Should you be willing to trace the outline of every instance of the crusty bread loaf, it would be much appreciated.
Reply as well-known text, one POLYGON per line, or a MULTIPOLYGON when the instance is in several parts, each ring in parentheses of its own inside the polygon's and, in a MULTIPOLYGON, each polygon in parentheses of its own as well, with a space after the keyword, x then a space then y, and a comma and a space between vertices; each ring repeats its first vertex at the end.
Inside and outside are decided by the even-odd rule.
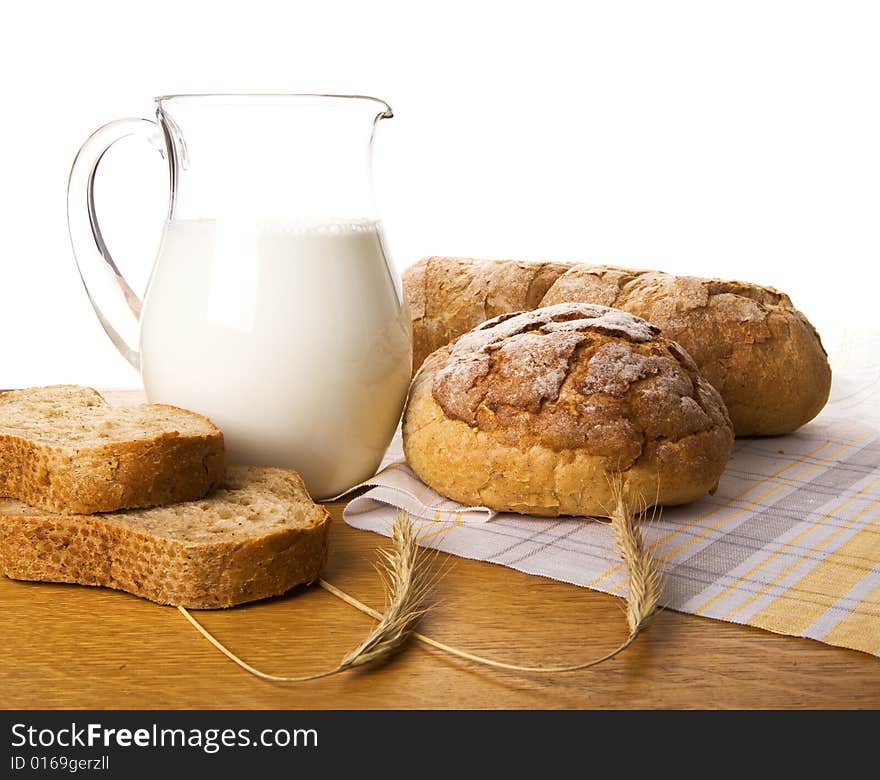
POLYGON ((783 434, 795 430, 816 416, 826 403, 830 392, 831 370, 818 333, 786 295, 771 288, 742 282, 714 280, 600 266, 575 266, 558 278, 542 300, 542 307, 564 302, 599 303, 628 311, 659 326, 664 335, 682 345, 692 357, 703 377, 721 393, 738 436, 783 434))
POLYGON ((587 304, 563 304, 516 315, 503 315, 481 325, 429 357, 414 380, 404 417, 403 438, 407 461, 419 477, 439 493, 464 504, 537 515, 606 515, 612 506, 611 479, 619 474, 629 501, 663 504, 686 503, 715 488, 731 451, 733 432, 721 397, 700 375, 685 350, 660 334, 656 326, 625 312, 587 304))
POLYGON ((162 604, 178 605, 196 609, 221 608, 282 594, 294 586, 316 580, 326 557, 329 512, 312 502, 300 477, 293 471, 271 468, 231 467, 223 485, 205 499, 170 506, 98 515, 54 515, 12 500, 0 501, 0 572, 13 579, 71 583, 116 588, 162 604))
POLYGON ((222 432, 205 417, 175 407, 155 404, 125 407, 110 406, 95 390, 75 386, 55 386, 0 392, 0 496, 15 498, 51 512, 84 514, 158 505, 201 498, 224 477, 225 453, 222 432))
POLYGON ((508 260, 484 261, 467 258, 429 257, 404 270, 403 284, 413 324, 413 373, 429 354, 482 322, 497 315, 536 308, 551 285, 571 264, 548 262, 528 262, 508 260))
POLYGON ((522 274, 529 265, 511 261, 485 261, 435 257, 423 260, 404 273, 404 287, 412 309, 414 342, 414 372, 430 351, 450 342, 477 324, 481 317, 568 302, 585 302, 623 309, 651 321, 688 351, 704 377, 722 394, 738 436, 790 433, 814 417, 825 405, 830 391, 831 371, 818 334, 803 314, 794 308, 788 296, 770 288, 746 283, 673 276, 659 272, 577 264, 545 263, 541 283, 550 283, 542 299, 508 294, 508 277, 522 274), (484 308, 482 303, 499 297, 508 307, 484 308))

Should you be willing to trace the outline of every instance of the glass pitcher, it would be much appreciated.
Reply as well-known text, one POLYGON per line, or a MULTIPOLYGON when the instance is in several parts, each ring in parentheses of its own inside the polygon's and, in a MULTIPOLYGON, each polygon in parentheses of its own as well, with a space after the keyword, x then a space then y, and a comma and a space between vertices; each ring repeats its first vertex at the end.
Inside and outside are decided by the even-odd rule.
POLYGON ((184 407, 208 416, 224 431, 230 462, 289 467, 299 471, 315 499, 333 497, 373 475, 398 423, 409 385, 411 369, 411 326, 399 279, 388 260, 372 190, 371 149, 375 126, 393 113, 384 101, 362 96, 314 95, 216 95, 168 95, 156 99, 156 119, 123 119, 103 126, 86 141, 73 163, 68 190, 68 220, 75 257, 94 310, 115 346, 141 373, 148 400, 184 407), (170 195, 167 223, 143 303, 123 278, 102 237, 95 212, 94 177, 102 156, 114 142, 135 134, 153 143, 168 161, 170 195))

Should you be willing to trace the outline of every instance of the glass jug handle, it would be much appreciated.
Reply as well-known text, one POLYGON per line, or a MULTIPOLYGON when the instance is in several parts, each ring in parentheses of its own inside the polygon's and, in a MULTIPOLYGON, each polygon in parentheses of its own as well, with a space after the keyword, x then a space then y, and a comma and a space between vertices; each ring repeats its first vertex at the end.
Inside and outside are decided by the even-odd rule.
POLYGON ((68 183, 67 204, 68 227, 75 257, 81 277, 94 310, 106 332, 119 351, 135 368, 139 370, 139 321, 141 301, 121 274, 104 241, 97 219, 94 196, 95 175, 102 157, 115 142, 134 135, 144 138, 164 156, 163 136, 159 124, 148 119, 128 118, 108 123, 93 133, 80 148, 72 166, 68 183))

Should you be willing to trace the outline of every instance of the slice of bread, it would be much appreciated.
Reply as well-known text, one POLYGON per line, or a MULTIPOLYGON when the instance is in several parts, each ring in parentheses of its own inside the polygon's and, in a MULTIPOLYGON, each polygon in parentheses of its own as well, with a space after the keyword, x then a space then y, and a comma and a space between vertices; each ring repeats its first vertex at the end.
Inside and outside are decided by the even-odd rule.
POLYGON ((225 452, 222 432, 205 417, 176 407, 157 404, 134 406, 110 406, 98 392, 85 387, 59 386, 0 392, 0 496, 15 498, 50 512, 87 514, 130 508, 155 506, 201 498, 222 480, 225 470, 225 452))
POLYGON ((288 469, 231 466, 224 483, 207 498, 171 506, 91 516, 50 514, 12 500, 0 501, 0 572, 13 579, 73 583, 119 589, 159 603, 198 609, 221 608, 282 594, 294 586, 316 580, 325 559, 330 516, 324 508, 313 503, 299 475, 288 469))

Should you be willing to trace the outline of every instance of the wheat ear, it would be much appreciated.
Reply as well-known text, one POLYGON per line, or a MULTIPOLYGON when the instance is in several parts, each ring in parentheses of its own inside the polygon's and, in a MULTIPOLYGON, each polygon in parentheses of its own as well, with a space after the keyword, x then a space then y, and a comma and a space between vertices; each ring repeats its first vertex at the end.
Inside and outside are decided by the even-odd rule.
MULTIPOLYGON (((629 587, 626 602, 626 614, 630 631, 623 643, 605 655, 587 661, 561 666, 535 666, 515 664, 483 657, 437 641, 419 633, 413 632, 413 638, 438 649, 463 659, 494 668, 527 673, 554 673, 573 672, 596 666, 617 656, 632 644, 657 611, 662 591, 662 580, 659 565, 645 546, 643 536, 636 522, 636 515, 644 513, 646 502, 641 498, 636 502, 637 510, 627 498, 625 486, 621 475, 616 475, 608 479, 613 503, 607 511, 617 544, 627 570, 629 587)), ((321 585, 352 605, 368 614, 373 613, 369 608, 321 580, 321 585)), ((651 519, 656 518, 659 509, 655 506, 651 519)))
POLYGON ((387 600, 386 609, 377 624, 364 641, 344 657, 339 666, 338 671, 370 663, 384 657, 406 641, 418 622, 428 609, 424 602, 432 583, 425 561, 424 553, 418 545, 417 535, 411 520, 405 513, 399 512, 392 528, 392 545, 390 549, 379 549, 381 561, 377 567, 384 582, 387 600))
MULTIPOLYGON (((624 642, 604 656, 565 666, 528 666, 490 659, 438 641, 414 631, 415 625, 427 609, 421 604, 434 580, 429 576, 412 522, 404 513, 398 513, 392 532, 392 548, 380 551, 384 559, 380 567, 386 587, 387 603, 385 614, 380 613, 323 579, 317 581, 321 587, 350 605, 379 621, 368 637, 333 669, 306 677, 282 677, 266 674, 254 668, 232 653, 209 633, 183 607, 177 607, 200 633, 219 650, 245 670, 265 680, 281 682, 299 682, 326 677, 387 656, 409 636, 446 653, 489 667, 527 673, 558 673, 578 671, 596 666, 617 656, 632 644, 657 611, 662 590, 662 580, 659 566, 646 547, 635 517, 644 513, 645 501, 640 499, 636 510, 628 500, 622 478, 609 478, 613 504, 607 512, 617 545, 627 571, 629 586, 626 601, 626 611, 629 633, 624 642)), ((655 505, 653 519, 658 511, 655 505)))
POLYGON ((379 621, 364 640, 331 669, 311 675, 295 677, 271 675, 257 669, 233 653, 208 632, 183 606, 177 608, 203 637, 222 653, 248 672, 264 680, 275 682, 304 682, 334 675, 352 668, 377 661, 387 656, 404 643, 428 608, 423 602, 433 582, 427 555, 419 546, 416 532, 409 516, 400 511, 392 527, 391 548, 380 550, 380 561, 377 567, 382 577, 386 593, 386 611, 382 614, 370 611, 379 621))
MULTIPOLYGON (((641 529, 635 521, 636 514, 627 504, 624 487, 621 480, 611 481, 612 496, 615 504, 610 514, 611 525, 617 546, 620 551, 626 567, 628 578, 628 592, 626 600, 626 614, 630 632, 628 642, 632 642, 647 625, 658 609, 662 588, 662 575, 658 564, 646 547, 641 529)), ((638 514, 645 514, 644 500, 640 500, 641 507, 638 514)), ((656 517, 657 510, 656 505, 651 519, 656 517)))

